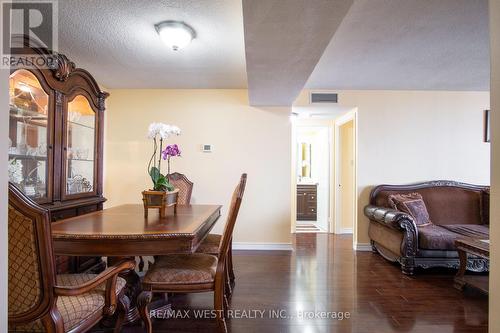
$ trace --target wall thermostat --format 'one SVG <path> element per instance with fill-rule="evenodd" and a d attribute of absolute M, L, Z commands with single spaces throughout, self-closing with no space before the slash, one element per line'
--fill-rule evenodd
<path fill-rule="evenodd" d="M 202 147 L 202 151 L 205 152 L 212 152 L 213 150 L 213 146 L 210 144 L 203 144 Z"/>

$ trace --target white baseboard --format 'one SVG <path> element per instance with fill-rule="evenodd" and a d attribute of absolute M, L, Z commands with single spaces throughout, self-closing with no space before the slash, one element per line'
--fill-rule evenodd
<path fill-rule="evenodd" d="M 357 243 L 355 249 L 357 251 L 372 251 L 372 247 L 370 243 Z"/>
<path fill-rule="evenodd" d="M 289 251 L 293 251 L 293 247 L 291 243 L 261 243 L 239 242 L 233 242 L 232 246 L 233 250 L 274 250 Z"/>

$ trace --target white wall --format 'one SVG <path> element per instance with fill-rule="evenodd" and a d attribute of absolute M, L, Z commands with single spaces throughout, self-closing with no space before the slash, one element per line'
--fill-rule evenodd
<path fill-rule="evenodd" d="M 500 207 L 498 204 L 500 201 L 500 0 L 490 0 L 490 30 L 492 67 L 491 74 L 491 101 L 492 113 L 491 117 L 492 143 L 492 154 L 491 201 L 490 225 L 491 251 L 489 309 L 489 333 L 495 333 L 500 332 L 500 286 L 498 282 L 500 278 Z"/>
<path fill-rule="evenodd" d="M 186 174 L 194 183 L 193 203 L 215 203 L 224 205 L 223 217 L 214 230 L 221 233 L 230 196 L 242 172 L 248 172 L 248 180 L 244 200 L 235 231 L 235 242 L 262 243 L 290 243 L 290 208 L 291 186 L 290 176 L 291 154 L 291 133 L 290 108 L 258 108 L 248 106 L 247 90 L 108 90 L 111 94 L 107 103 L 105 149 L 105 195 L 108 199 L 107 207 L 128 203 L 141 204 L 141 191 L 151 186 L 146 170 L 151 151 L 151 143 L 146 137 L 148 124 L 155 121 L 176 124 L 184 131 L 182 135 L 168 142 L 180 144 L 183 156 L 173 162 L 173 170 Z M 201 153 L 201 144 L 214 144 L 214 153 Z"/>
<path fill-rule="evenodd" d="M 7 319 L 8 315 L 7 304 L 8 266 L 8 238 L 7 215 L 7 199 L 8 195 L 7 186 L 8 171 L 7 170 L 8 142 L 7 138 L 8 134 L 8 106 L 9 102 L 8 87 L 8 82 L 9 70 L 0 70 L 0 133 L 4 133 L 2 139 L 0 139 L 0 156 L 3 156 L 4 163 L 0 163 L 0 188 L 5 189 L 0 192 L 0 332 L 7 332 Z"/>
<path fill-rule="evenodd" d="M 340 106 L 357 108 L 358 126 L 358 218 L 357 235 L 359 244 L 369 243 L 368 232 L 368 220 L 364 217 L 363 208 L 368 202 L 370 190 L 376 185 L 384 183 L 402 184 L 430 180 L 447 179 L 478 184 L 489 184 L 490 170 L 489 144 L 483 143 L 483 110 L 490 108 L 489 92 L 402 91 L 339 91 Z M 304 91 L 295 104 L 302 105 L 307 104 L 307 91 Z"/>

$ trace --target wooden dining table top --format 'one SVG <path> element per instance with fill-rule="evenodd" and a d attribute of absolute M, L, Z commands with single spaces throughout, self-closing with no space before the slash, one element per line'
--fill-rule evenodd
<path fill-rule="evenodd" d="M 150 209 L 148 218 L 144 218 L 144 206 L 137 204 L 127 204 L 51 223 L 54 252 L 59 255 L 93 255 L 106 256 L 159 255 L 169 253 L 189 253 L 194 252 L 213 227 L 220 216 L 221 205 L 178 205 L 176 215 L 173 210 L 168 210 L 166 217 L 160 217 L 158 210 Z"/>

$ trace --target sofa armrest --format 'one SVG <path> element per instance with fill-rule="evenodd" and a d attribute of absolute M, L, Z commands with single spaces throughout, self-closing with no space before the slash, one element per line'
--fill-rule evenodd
<path fill-rule="evenodd" d="M 416 231 L 416 226 L 412 216 L 406 213 L 396 210 L 384 207 L 369 205 L 364 208 L 365 215 L 371 220 L 378 222 L 389 227 L 398 229 L 402 229 L 401 224 L 404 223 L 409 223 L 414 225 Z"/>
<path fill-rule="evenodd" d="M 418 230 L 414 221 L 413 217 L 406 213 L 393 209 L 371 205 L 369 205 L 364 208 L 364 214 L 373 222 L 381 224 L 386 227 L 400 231 L 404 233 L 403 242 L 401 245 L 401 251 L 404 256 L 413 257 L 416 255 L 418 247 Z"/>

